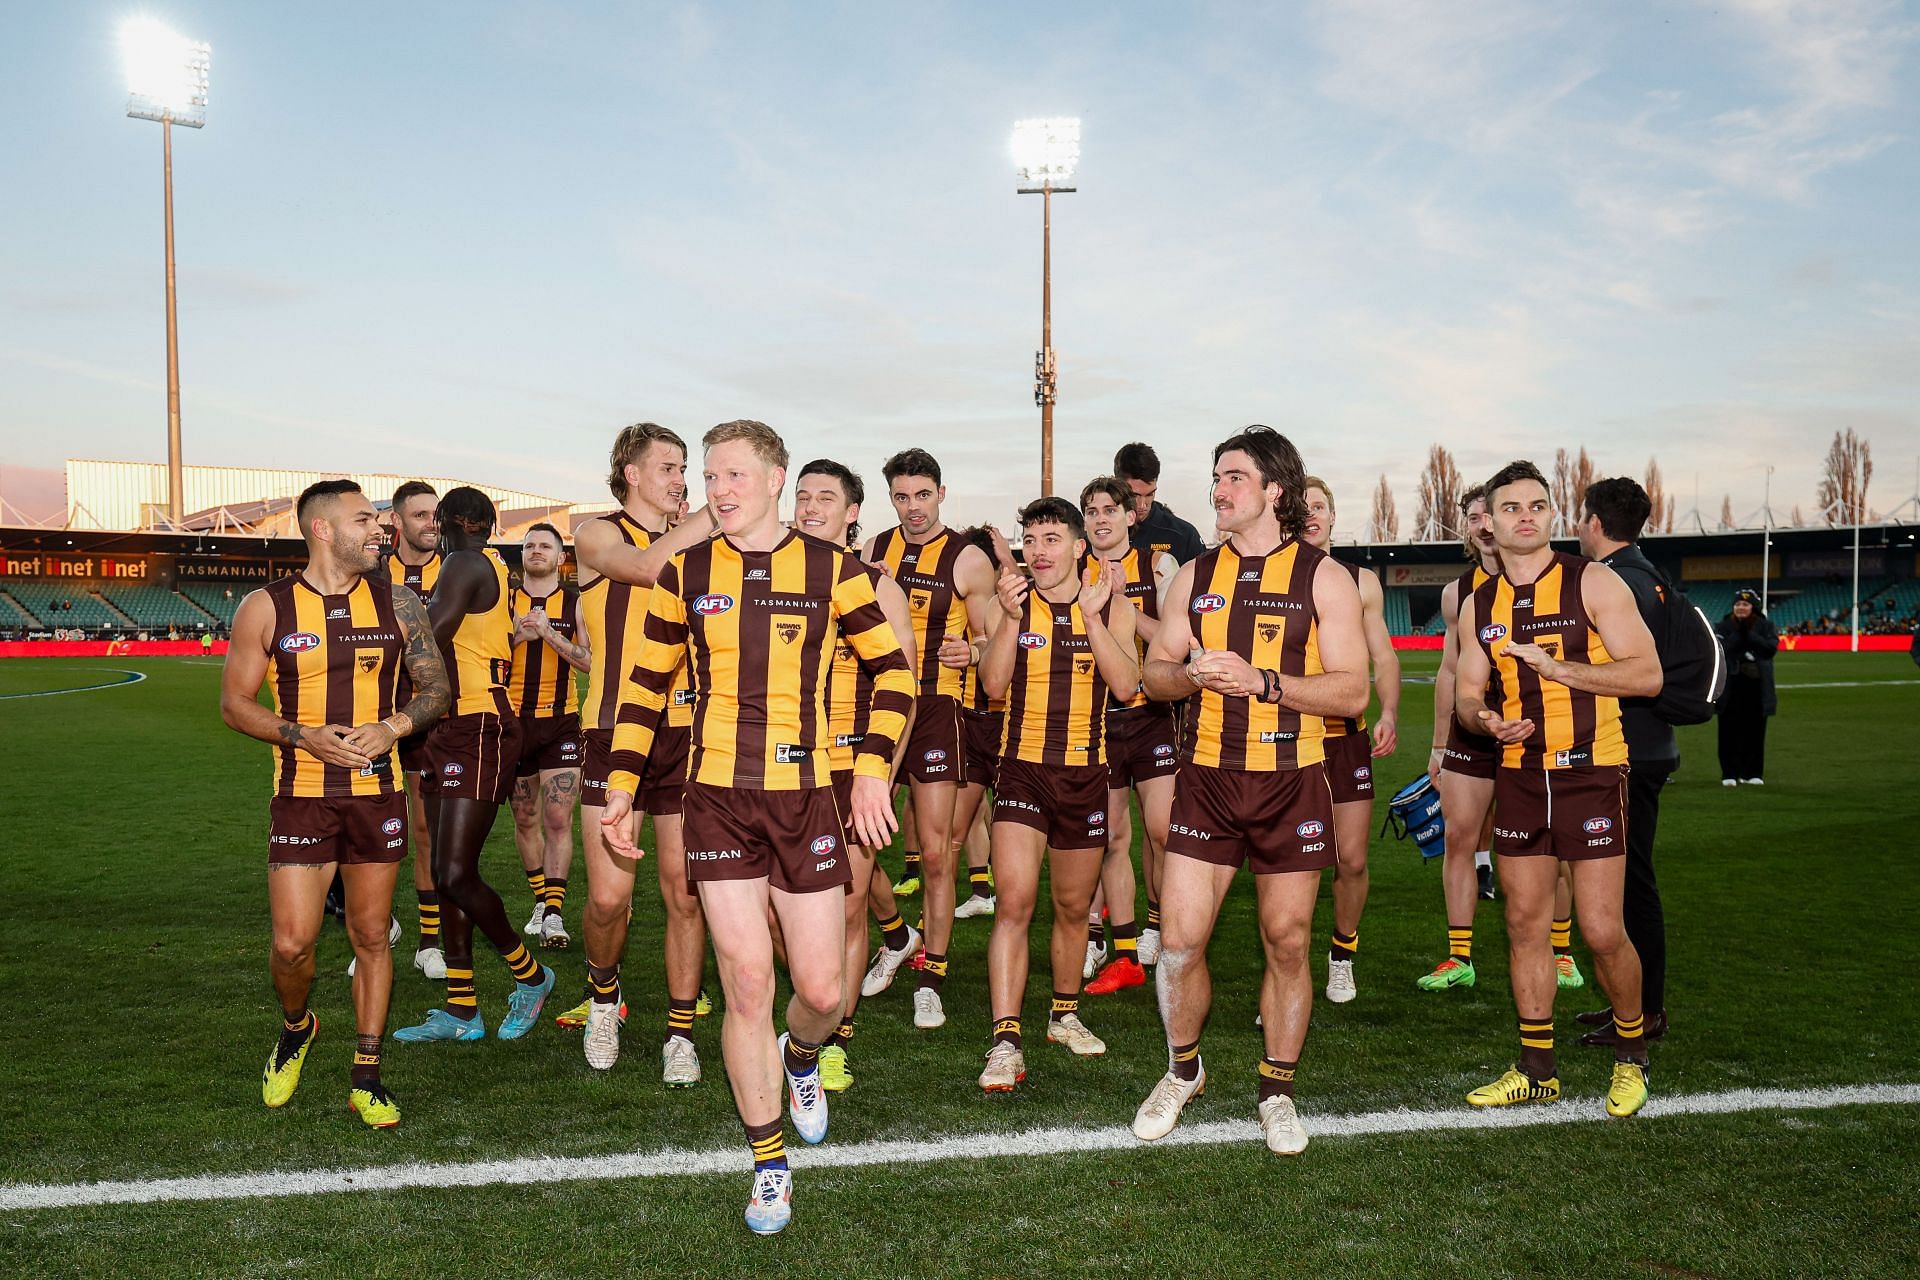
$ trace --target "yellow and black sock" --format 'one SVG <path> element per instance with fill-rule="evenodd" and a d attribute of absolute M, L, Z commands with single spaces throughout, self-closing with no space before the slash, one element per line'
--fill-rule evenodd
<path fill-rule="evenodd" d="M 1050 1009 L 1050 1021 L 1057 1021 L 1070 1014 L 1077 1014 L 1080 1002 L 1079 992 L 1064 993 L 1056 991 L 1052 993 Z"/>
<path fill-rule="evenodd" d="M 990 870 L 987 866 L 970 867 L 969 874 L 970 893 L 973 897 L 988 898 L 994 896 Z"/>
<path fill-rule="evenodd" d="M 1133 960 L 1137 962 L 1138 940 L 1137 926 L 1133 921 L 1124 924 L 1114 923 L 1112 928 L 1114 955 L 1116 960 Z"/>
<path fill-rule="evenodd" d="M 310 1010 L 304 1009 L 296 1016 L 286 1016 L 283 1010 L 283 1028 L 276 1047 L 275 1067 L 283 1067 L 313 1035 L 317 1028 L 317 1023 Z"/>
<path fill-rule="evenodd" d="M 1297 1062 L 1288 1062 L 1269 1057 L 1263 1057 L 1258 1067 L 1258 1103 L 1276 1096 L 1293 1096 Z"/>
<path fill-rule="evenodd" d="M 1096 947 L 1104 948 L 1106 944 L 1107 932 L 1105 920 L 1096 920 L 1089 923 L 1088 936 L 1089 944 Z"/>
<path fill-rule="evenodd" d="M 838 1023 L 835 1029 L 824 1043 L 822 1047 L 838 1046 L 844 1049 L 848 1046 L 854 1034 L 854 1019 L 850 1016 Z"/>
<path fill-rule="evenodd" d="M 1357 930 L 1351 933 L 1343 934 L 1337 931 L 1332 934 L 1330 948 L 1330 960 L 1352 962 L 1357 958 L 1358 935 Z"/>
<path fill-rule="evenodd" d="M 948 972 L 948 961 L 945 953 L 937 954 L 927 950 L 918 986 L 921 989 L 928 989 L 938 993 L 942 988 Z"/>
<path fill-rule="evenodd" d="M 504 954 L 504 958 L 517 982 L 528 985 L 538 985 L 541 980 L 541 965 L 536 961 L 523 943 L 516 942 L 512 950 Z"/>
<path fill-rule="evenodd" d="M 670 1039 L 677 1036 L 691 1041 L 696 1001 L 676 999 L 669 997 L 665 1035 L 663 1039 Z"/>
<path fill-rule="evenodd" d="M 789 1167 L 785 1153 L 781 1118 L 777 1117 L 764 1125 L 746 1125 L 745 1130 L 753 1155 L 756 1170 L 764 1168 L 785 1169 Z"/>
<path fill-rule="evenodd" d="M 1473 925 L 1458 926 L 1448 925 L 1448 955 L 1464 963 L 1471 963 L 1473 931 Z"/>
<path fill-rule="evenodd" d="M 590 962 L 588 966 L 588 987 L 590 999 L 596 1003 L 609 1004 L 618 1003 L 620 988 L 620 967 L 616 965 L 601 967 Z"/>
<path fill-rule="evenodd" d="M 450 957 L 448 961 L 447 978 L 447 1009 L 452 1015 L 468 1020 L 477 1016 L 477 998 L 471 956 L 461 960 Z"/>
<path fill-rule="evenodd" d="M 789 1031 L 783 1057 L 783 1065 L 788 1075 L 803 1075 L 817 1069 L 820 1049 L 820 1044 L 804 1042 L 795 1037 Z"/>
<path fill-rule="evenodd" d="M 1644 1037 L 1645 1015 L 1637 1015 L 1630 1019 L 1622 1018 L 1616 1011 L 1613 1024 L 1619 1042 L 1616 1046 L 1616 1061 L 1646 1064 L 1647 1056 Z"/>
<path fill-rule="evenodd" d="M 1532 1020 L 1523 1016 L 1519 1020 L 1521 1048 L 1518 1066 L 1536 1081 L 1544 1081 L 1555 1076 L 1557 1072 L 1553 1021 L 1550 1016 L 1543 1020 Z"/>
<path fill-rule="evenodd" d="M 545 886 L 545 904 L 548 914 L 558 914 L 563 911 L 568 882 L 566 877 L 547 876 Z"/>
<path fill-rule="evenodd" d="M 417 889 L 419 933 L 420 937 L 419 949 L 436 948 L 440 946 L 441 916 L 440 900 L 437 891 L 429 889 Z"/>
<path fill-rule="evenodd" d="M 544 905 L 546 896 L 546 878 L 543 869 L 536 868 L 524 872 L 529 887 L 535 902 Z"/>
<path fill-rule="evenodd" d="M 352 1087 L 364 1087 L 379 1082 L 383 1036 L 379 1034 L 368 1035 L 362 1034 L 357 1036 L 350 1074 Z"/>
<path fill-rule="evenodd" d="M 1198 1040 L 1186 1045 L 1170 1045 L 1170 1072 L 1184 1081 L 1191 1081 L 1198 1078 L 1201 1066 Z"/>
<path fill-rule="evenodd" d="M 885 946 L 890 950 L 899 951 L 907 946 L 909 939 L 908 928 L 897 911 L 888 918 L 877 922 L 882 933 Z"/>
<path fill-rule="evenodd" d="M 1019 1050 L 1022 1046 L 1021 1020 L 1018 1016 L 997 1018 L 993 1023 L 992 1038 L 993 1043 L 1007 1043 Z"/>
<path fill-rule="evenodd" d="M 922 856 L 919 850 L 911 849 L 906 849 L 903 854 L 903 868 L 902 879 L 911 879 L 920 878 L 922 874 Z"/>
<path fill-rule="evenodd" d="M 1160 911 L 1158 900 L 1149 894 L 1147 901 L 1147 913 L 1144 927 L 1149 930 L 1157 930 L 1161 928 Z"/>
<path fill-rule="evenodd" d="M 1566 919 L 1554 919 L 1551 924 L 1551 940 L 1553 949 L 1556 955 L 1571 954 L 1571 934 L 1573 922 L 1571 918 Z"/>

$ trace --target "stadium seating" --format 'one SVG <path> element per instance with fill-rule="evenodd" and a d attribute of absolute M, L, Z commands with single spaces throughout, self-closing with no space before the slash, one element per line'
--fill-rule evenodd
<path fill-rule="evenodd" d="M 1735 584 L 1724 582 L 1682 582 L 1680 586 L 1697 607 L 1701 609 L 1710 622 L 1716 623 L 1730 612 L 1735 592 L 1738 588 Z"/>
<path fill-rule="evenodd" d="M 145 584 L 130 586 L 115 586 L 104 589 L 101 593 L 116 607 L 131 618 L 136 626 L 145 629 L 175 626 L 196 631 L 213 621 L 204 612 L 179 593 L 157 585 Z"/>
<path fill-rule="evenodd" d="M 50 582 L 23 582 L 8 586 L 10 593 L 50 628 L 122 628 L 124 623 L 101 598 L 81 586 Z M 55 602 L 71 602 L 71 609 L 54 609 Z"/>
<path fill-rule="evenodd" d="M 214 582 L 183 584 L 179 589 L 181 593 L 216 617 L 224 625 L 230 625 L 240 600 L 253 588 L 242 584 L 226 584 Z"/>
<path fill-rule="evenodd" d="M 36 620 L 26 613 L 9 598 L 0 597 L 0 626 L 15 627 L 33 627 L 37 625 Z"/>
<path fill-rule="evenodd" d="M 1844 617 L 1851 610 L 1854 599 L 1850 583 L 1814 583 L 1803 588 L 1791 597 L 1770 602 L 1770 615 L 1776 626 L 1785 627 L 1816 621 L 1837 610 Z"/>
<path fill-rule="evenodd" d="M 1401 588 L 1388 588 L 1383 593 L 1385 622 L 1390 636 L 1407 636 L 1413 634 L 1410 603 L 1407 591 Z"/>

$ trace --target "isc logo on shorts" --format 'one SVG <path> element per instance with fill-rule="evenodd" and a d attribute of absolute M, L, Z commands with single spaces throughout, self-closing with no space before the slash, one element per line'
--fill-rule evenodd
<path fill-rule="evenodd" d="M 1214 612 L 1226 607 L 1227 602 L 1224 596 L 1216 593 L 1208 593 L 1195 598 L 1191 605 L 1192 612 L 1204 614 Z"/>
<path fill-rule="evenodd" d="M 1507 628 L 1504 624 L 1495 622 L 1481 628 L 1479 634 L 1481 641 L 1490 644 L 1503 638 L 1507 635 Z"/>
<path fill-rule="evenodd" d="M 398 818 L 389 818 L 382 823 L 382 832 L 389 836 L 397 835 L 402 831 L 404 823 Z"/>
<path fill-rule="evenodd" d="M 1044 635 L 1033 632 L 1022 632 L 1018 638 L 1018 643 L 1023 649 L 1035 650 L 1045 647 L 1049 641 Z"/>
<path fill-rule="evenodd" d="M 278 646 L 281 651 L 291 654 L 307 652 L 320 646 L 321 640 L 319 636 L 311 632 L 302 631 L 288 634 L 280 639 Z"/>
<path fill-rule="evenodd" d="M 693 611 L 703 617 L 709 617 L 725 613 L 734 607 L 734 598 L 725 594 L 707 594 L 696 599 L 693 604 Z"/>
<path fill-rule="evenodd" d="M 1299 837 L 1307 839 L 1317 838 L 1325 833 L 1325 824 L 1318 820 L 1308 820 L 1298 825 L 1295 832 Z"/>
<path fill-rule="evenodd" d="M 823 857 L 833 852 L 837 846 L 837 838 L 830 834 L 817 837 L 811 842 L 810 849 L 817 857 Z M 825 866 L 816 869 L 826 869 Z M 832 865 L 830 861 L 827 865 Z"/>
<path fill-rule="evenodd" d="M 443 774 L 448 777 L 461 775 L 464 771 L 463 766 L 456 762 L 448 762 L 443 768 Z"/>
<path fill-rule="evenodd" d="M 1609 831 L 1613 824 L 1610 818 L 1603 816 L 1587 819 L 1583 825 L 1585 831 L 1590 834 L 1600 834 Z"/>

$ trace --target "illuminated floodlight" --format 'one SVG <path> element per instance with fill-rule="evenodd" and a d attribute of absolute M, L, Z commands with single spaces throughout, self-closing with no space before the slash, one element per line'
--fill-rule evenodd
<path fill-rule="evenodd" d="M 1016 122 L 1012 135 L 1011 149 L 1022 189 L 1066 189 L 1064 185 L 1072 181 L 1080 154 L 1081 122 L 1079 118 L 1036 118 Z"/>
<path fill-rule="evenodd" d="M 134 118 L 167 122 L 195 128 L 205 127 L 210 51 L 209 44 L 187 40 L 152 18 L 134 18 L 124 24 L 119 35 L 129 94 L 127 114 Z"/>

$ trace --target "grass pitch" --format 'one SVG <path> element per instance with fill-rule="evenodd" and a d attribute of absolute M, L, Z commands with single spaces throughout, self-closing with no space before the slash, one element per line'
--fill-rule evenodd
<path fill-rule="evenodd" d="M 800 1266 L 835 1275 L 1268 1274 L 1324 1264 L 1350 1274 L 1913 1274 L 1918 1117 L 1910 1107 L 1873 1107 L 1319 1140 L 1300 1161 L 1280 1162 L 1253 1144 L 803 1171 L 788 1233 L 755 1242 L 739 1223 L 747 1156 L 720 1065 L 718 1016 L 696 1026 L 707 1081 L 677 1093 L 658 1084 L 660 906 L 643 872 L 625 981 L 633 1014 L 616 1071 L 589 1071 L 574 1034 L 546 1025 L 516 1044 L 388 1046 L 385 1076 L 406 1110 L 399 1130 L 370 1133 L 344 1112 L 351 1020 L 342 931 L 324 933 L 313 1001 L 323 1027 L 295 1102 L 277 1113 L 260 1107 L 257 1075 L 275 1034 L 262 863 L 270 752 L 219 724 L 216 663 L 164 659 L 0 662 L 0 695 L 73 688 L 140 671 L 143 683 L 0 704 L 15 763 L 0 783 L 5 951 L 0 954 L 0 1184 L 738 1146 L 742 1174 L 0 1212 L 0 1273 L 66 1275 L 729 1274 Z M 1711 726 L 1682 731 L 1683 769 L 1666 791 L 1658 859 L 1669 921 L 1671 1037 L 1655 1049 L 1655 1096 L 1751 1086 L 1814 1087 L 1920 1081 L 1910 1033 L 1920 1011 L 1901 927 L 1917 905 L 1905 792 L 1920 772 L 1918 671 L 1903 656 L 1783 655 L 1766 789 L 1720 787 Z M 831 1143 L 997 1134 L 1043 1127 L 1124 1125 L 1165 1062 L 1151 988 L 1084 1002 L 1085 1019 L 1111 1046 L 1105 1059 L 1081 1062 L 1044 1043 L 1044 919 L 1036 921 L 1028 1084 L 1011 1097 L 984 1098 L 973 1084 L 986 1043 L 985 921 L 958 922 L 942 1031 L 913 1030 L 906 981 L 863 1007 L 851 1057 L 857 1087 L 835 1099 Z M 1317 1004 L 1299 1084 L 1303 1116 L 1448 1106 L 1511 1060 L 1514 1037 L 1499 904 L 1483 904 L 1476 937 L 1477 989 L 1423 994 L 1412 983 L 1445 952 L 1438 873 L 1406 845 L 1376 838 L 1354 1005 Z M 1217 1001 L 1203 1048 L 1213 1082 L 1188 1122 L 1250 1116 L 1260 1041 L 1252 1023 L 1260 962 L 1249 884 L 1231 895 L 1213 951 Z M 1593 991 L 1563 993 L 1558 1009 L 1565 1107 L 1598 1109 L 1610 1058 L 1576 1046 L 1570 1014 L 1605 1002 Z M 1402 752 L 1378 770 L 1384 793 L 1423 767 L 1432 688 L 1408 685 Z M 488 851 L 487 875 L 521 916 L 530 906 L 504 813 Z M 438 993 L 406 963 L 410 935 L 398 956 L 393 1022 L 414 1021 Z M 481 1004 L 496 1022 L 511 979 L 482 954 Z M 584 977 L 578 946 L 554 960 L 567 1004 Z M 1431 673 L 1431 657 L 1407 654 L 1409 675 Z M 399 914 L 413 932 L 405 874 Z"/>

